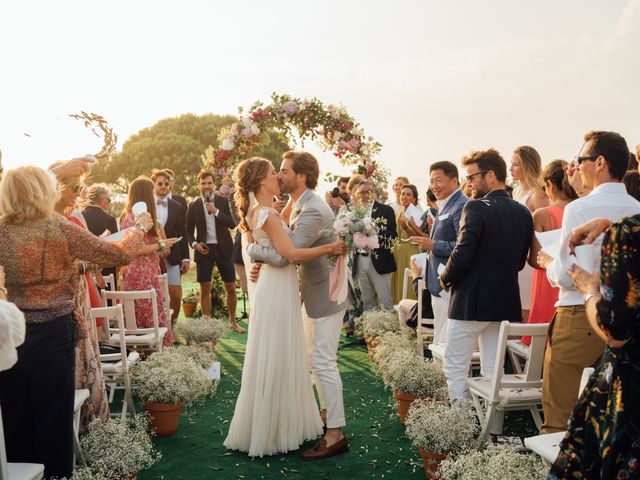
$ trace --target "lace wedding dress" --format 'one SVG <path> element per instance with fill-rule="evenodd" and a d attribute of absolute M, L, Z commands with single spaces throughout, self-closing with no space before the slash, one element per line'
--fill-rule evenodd
<path fill-rule="evenodd" d="M 224 444 L 227 448 L 247 452 L 251 456 L 272 455 L 298 449 L 303 442 L 318 437 L 323 430 L 310 378 L 301 312 L 298 278 L 295 265 L 277 268 L 265 264 L 261 269 L 253 294 L 251 305 L 246 353 L 244 361 L 241 386 L 229 432 Z M 258 207 L 253 216 L 256 220 L 253 230 L 254 241 L 264 246 L 273 247 L 269 237 L 261 228 L 269 214 L 277 215 L 276 210 Z"/>

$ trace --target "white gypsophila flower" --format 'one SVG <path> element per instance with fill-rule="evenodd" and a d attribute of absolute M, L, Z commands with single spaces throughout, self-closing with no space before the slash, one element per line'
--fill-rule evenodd
<path fill-rule="evenodd" d="M 131 369 L 131 382 L 133 392 L 143 401 L 172 404 L 181 402 L 187 406 L 208 396 L 212 396 L 216 391 L 218 382 L 212 382 L 202 367 L 187 355 L 173 349 L 169 349 L 162 352 L 153 353 L 146 361 L 135 363 Z"/>
<path fill-rule="evenodd" d="M 441 364 L 430 359 L 425 359 L 414 351 L 401 349 L 390 353 L 380 362 L 379 368 L 385 386 L 395 391 L 424 398 L 432 398 L 441 394 L 442 388 L 446 386 L 446 381 Z"/>
<path fill-rule="evenodd" d="M 191 346 L 179 346 L 174 348 L 174 350 L 191 358 L 200 366 L 205 369 L 209 367 L 212 363 L 216 361 L 216 357 L 212 350 L 206 346 L 200 345 L 195 345 Z"/>
<path fill-rule="evenodd" d="M 192 319 L 188 318 L 179 322 L 176 327 L 176 333 L 184 338 L 187 343 L 200 344 L 210 343 L 218 340 L 228 334 L 229 328 L 227 324 L 221 319 L 204 315 L 200 317 Z"/>
<path fill-rule="evenodd" d="M 415 351 L 417 345 L 415 332 L 410 329 L 405 329 L 400 331 L 394 331 L 386 332 L 379 337 L 378 336 L 375 352 L 373 359 L 376 364 L 379 363 L 384 362 L 391 353 L 401 350 L 406 351 Z"/>
<path fill-rule="evenodd" d="M 474 443 L 474 439 L 479 429 L 472 406 L 469 402 L 460 402 L 454 408 L 444 403 L 421 399 L 412 403 L 406 419 L 406 434 L 415 446 L 431 452 L 448 452 L 455 453 L 470 449 Z"/>
<path fill-rule="evenodd" d="M 385 309 L 382 305 L 377 308 L 370 310 L 364 311 L 362 315 L 354 320 L 356 328 L 359 331 L 366 337 L 374 339 L 389 331 L 399 331 L 400 329 L 397 314 L 392 310 Z"/>
<path fill-rule="evenodd" d="M 504 479 L 515 480 L 544 480 L 547 476 L 548 468 L 539 456 L 532 453 L 524 453 L 518 452 L 515 446 L 509 445 L 489 446 L 485 451 L 470 451 L 455 457 L 449 458 L 442 462 L 439 468 L 437 476 L 438 480 L 500 480 Z"/>
<path fill-rule="evenodd" d="M 83 455 L 87 463 L 87 471 L 78 473 L 74 472 L 73 478 L 103 478 L 110 479 L 124 477 L 150 467 L 161 458 L 161 453 L 155 449 L 152 442 L 147 415 L 142 414 L 134 417 L 118 418 L 105 421 L 99 419 L 94 421 L 89 425 L 87 434 L 82 437 L 80 444 Z"/>

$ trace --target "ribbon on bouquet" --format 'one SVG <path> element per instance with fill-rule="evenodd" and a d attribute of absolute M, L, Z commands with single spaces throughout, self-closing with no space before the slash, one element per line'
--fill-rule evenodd
<path fill-rule="evenodd" d="M 329 292 L 330 300 L 338 303 L 338 304 L 342 303 L 346 300 L 348 293 L 348 272 L 347 255 L 340 255 L 338 258 L 334 267 L 329 276 Z"/>

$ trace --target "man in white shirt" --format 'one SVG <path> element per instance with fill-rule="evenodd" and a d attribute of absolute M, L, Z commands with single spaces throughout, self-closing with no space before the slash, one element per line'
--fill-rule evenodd
<path fill-rule="evenodd" d="M 551 284 L 560 287 L 557 309 L 549 329 L 543 372 L 543 387 L 544 433 L 551 433 L 566 430 L 568 420 L 578 397 L 579 382 L 584 368 L 594 366 L 604 351 L 605 344 L 589 325 L 585 308 L 585 301 L 567 272 L 571 265 L 541 254 L 538 263 L 547 269 L 547 276 Z M 571 234 L 572 229 L 596 217 L 604 217 L 614 222 L 628 216 L 640 213 L 640 202 L 627 194 L 622 179 L 628 167 L 629 151 L 625 139 L 615 132 L 593 131 L 584 135 L 585 142 L 576 160 L 578 172 L 585 187 L 592 190 L 588 195 L 570 203 L 565 207 L 561 232 L 561 242 Z M 599 260 L 602 237 L 594 243 L 596 256 Z M 600 269 L 598 260 L 596 268 Z"/>

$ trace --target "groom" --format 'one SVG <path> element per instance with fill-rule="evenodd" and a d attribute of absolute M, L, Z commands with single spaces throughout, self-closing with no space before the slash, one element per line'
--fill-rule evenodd
<path fill-rule="evenodd" d="M 349 305 L 349 299 L 340 305 L 330 300 L 329 291 L 329 275 L 333 268 L 327 257 L 321 257 L 299 266 L 298 270 L 303 306 L 303 315 L 305 334 L 313 379 L 317 389 L 324 420 L 327 428 L 325 435 L 318 444 L 303 454 L 303 460 L 317 460 L 331 457 L 348 451 L 348 442 L 342 431 L 345 421 L 341 378 L 337 365 L 337 352 L 344 313 Z M 288 218 L 293 244 L 300 249 L 329 243 L 331 239 L 322 234 L 322 230 L 332 225 L 334 216 L 329 206 L 314 190 L 319 176 L 319 166 L 314 156 L 306 152 L 290 151 L 284 154 L 278 178 L 281 192 L 289 194 L 291 200 L 282 213 L 284 220 Z M 278 267 L 284 267 L 288 262 L 273 248 L 252 244 L 246 249 L 254 262 L 261 262 Z M 252 279 L 257 275 L 254 270 Z"/>

